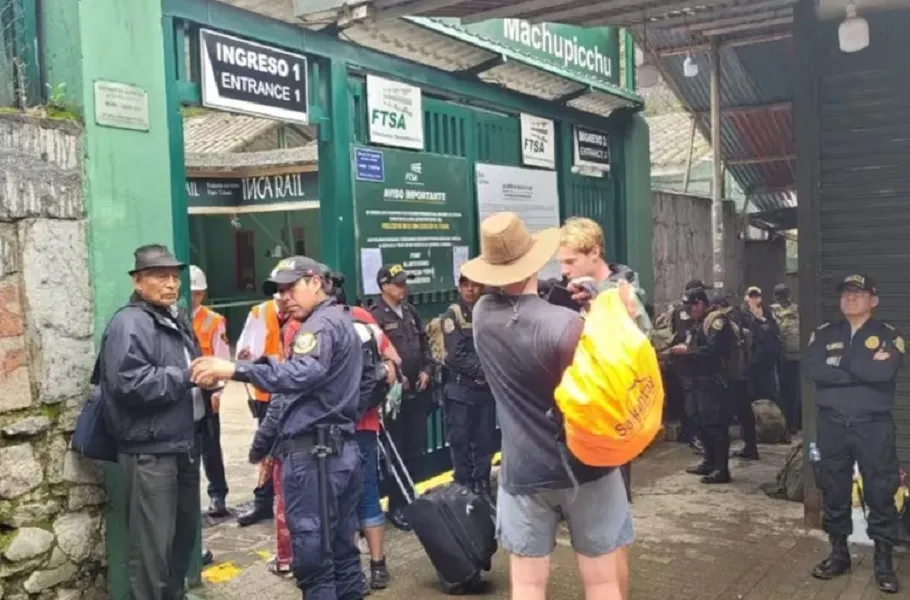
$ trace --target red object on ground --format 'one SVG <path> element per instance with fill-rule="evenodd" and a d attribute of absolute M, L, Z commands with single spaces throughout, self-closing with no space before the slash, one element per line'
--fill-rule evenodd
<path fill-rule="evenodd" d="M 285 505 L 281 480 L 281 464 L 279 460 L 274 461 L 272 478 L 274 487 L 275 499 L 274 511 L 276 531 L 277 550 L 276 550 L 278 566 L 281 568 L 290 567 L 292 560 L 292 548 L 289 530 L 288 531 L 285 514 Z"/>

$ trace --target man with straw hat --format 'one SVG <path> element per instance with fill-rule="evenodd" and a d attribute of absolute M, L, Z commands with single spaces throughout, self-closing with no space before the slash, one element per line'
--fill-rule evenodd
<path fill-rule="evenodd" d="M 554 392 L 566 367 L 571 363 L 584 323 L 577 312 L 548 303 L 538 296 L 538 274 L 555 254 L 561 237 L 557 227 L 531 234 L 516 213 L 504 212 L 491 215 L 481 223 L 481 256 L 463 264 L 462 274 L 471 280 L 498 290 L 481 298 L 474 308 L 473 318 L 476 349 L 495 399 L 502 433 L 502 462 L 497 503 L 497 529 L 502 547 L 510 553 L 512 599 L 544 600 L 546 592 L 550 554 L 554 548 L 557 525 L 564 518 L 568 521 L 572 544 L 577 556 L 587 598 L 626 598 L 628 583 L 628 569 L 625 549 L 633 540 L 632 521 L 622 477 L 618 469 L 586 467 L 569 455 L 561 441 L 562 424 L 552 416 L 555 411 Z"/>

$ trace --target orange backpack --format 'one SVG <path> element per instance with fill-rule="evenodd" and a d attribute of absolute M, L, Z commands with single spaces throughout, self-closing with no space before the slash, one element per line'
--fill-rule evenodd
<path fill-rule="evenodd" d="M 567 368 L 555 393 L 556 404 L 562 413 L 568 449 L 582 463 L 595 467 L 616 467 L 627 463 L 642 453 L 654 439 L 661 426 L 664 391 L 657 356 L 648 338 L 629 316 L 619 290 L 611 289 L 598 295 L 593 302 L 571 365 Z"/>

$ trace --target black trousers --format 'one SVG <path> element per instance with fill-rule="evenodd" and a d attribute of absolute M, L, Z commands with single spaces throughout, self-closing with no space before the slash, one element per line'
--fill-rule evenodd
<path fill-rule="evenodd" d="M 749 450 L 757 448 L 757 437 L 755 416 L 752 407 L 753 401 L 757 399 L 753 395 L 746 380 L 735 380 L 731 382 L 731 400 L 734 410 L 735 416 L 741 428 L 745 449 Z"/>
<path fill-rule="evenodd" d="M 887 413 L 850 419 L 824 408 L 818 412 L 817 443 L 821 457 L 816 473 L 824 507 L 823 527 L 831 536 L 849 536 L 852 532 L 852 480 L 854 463 L 858 464 L 863 483 L 863 496 L 868 509 L 868 535 L 872 540 L 893 545 L 899 540 L 899 523 L 894 500 L 899 484 L 899 463 L 897 458 L 895 440 L 895 426 L 892 415 Z"/>
<path fill-rule="evenodd" d="M 210 498 L 219 498 L 224 499 L 228 494 L 223 455 L 220 439 L 220 418 L 217 413 L 205 418 L 205 425 L 203 433 L 203 448 L 202 461 L 205 474 L 208 481 L 207 491 Z"/>
<path fill-rule="evenodd" d="M 729 473 L 729 460 L 730 438 L 729 434 L 730 414 L 730 408 L 729 387 L 726 381 L 719 377 L 694 377 L 686 386 L 690 395 L 689 402 L 695 408 L 700 429 L 700 437 L 703 443 L 705 451 L 705 461 L 714 470 Z"/>
<path fill-rule="evenodd" d="M 427 451 L 427 418 L 433 407 L 431 388 L 416 394 L 409 394 L 403 397 L 400 412 L 396 418 L 387 423 L 388 431 L 401 457 L 412 476 L 421 459 Z M 407 505 L 407 501 L 396 483 L 392 483 L 388 489 L 389 511 L 392 512 Z M 387 480 L 394 482 L 394 477 Z"/>
<path fill-rule="evenodd" d="M 444 402 L 446 437 L 451 451 L 455 482 L 471 487 L 475 484 L 489 485 L 490 480 L 492 460 L 495 448 L 495 438 L 496 416 L 494 399 L 489 389 L 475 389 L 455 383 L 450 383 L 445 386 L 445 398 Z"/>
<path fill-rule="evenodd" d="M 779 364 L 779 371 L 781 407 L 789 428 L 793 431 L 802 431 L 801 408 L 801 389 L 800 366 L 799 360 L 782 359 Z"/>
<path fill-rule="evenodd" d="M 196 540 L 196 516 L 199 509 L 200 474 L 198 458 L 185 454 L 121 454 L 117 458 L 124 474 L 124 492 L 126 496 L 126 555 L 131 600 L 181 600 L 186 597 L 184 586 Z"/>
<path fill-rule="evenodd" d="M 254 504 L 257 509 L 270 511 L 273 510 L 274 500 L 275 495 L 274 486 L 270 473 L 262 484 L 258 486 L 254 489 Z M 261 425 L 265 417 L 268 405 L 268 403 L 259 403 L 263 405 L 257 417 L 258 424 Z"/>

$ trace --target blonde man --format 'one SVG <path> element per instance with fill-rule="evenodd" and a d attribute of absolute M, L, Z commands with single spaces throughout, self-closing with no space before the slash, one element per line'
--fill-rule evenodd
<path fill-rule="evenodd" d="M 601 226 L 591 219 L 582 217 L 572 217 L 567 219 L 560 231 L 559 247 L 557 253 L 563 275 L 574 298 L 581 306 L 586 307 L 592 296 L 601 291 L 617 286 L 620 281 L 629 281 L 636 293 L 636 312 L 634 319 L 643 333 L 650 334 L 652 323 L 644 307 L 645 292 L 640 287 L 636 273 L 628 266 L 607 262 L 604 256 L 605 238 Z M 626 486 L 627 496 L 631 502 L 630 480 L 631 474 L 629 463 L 621 468 Z"/>

